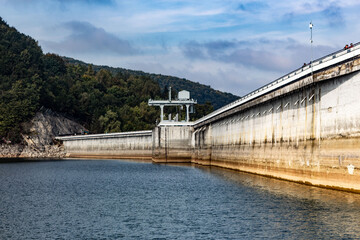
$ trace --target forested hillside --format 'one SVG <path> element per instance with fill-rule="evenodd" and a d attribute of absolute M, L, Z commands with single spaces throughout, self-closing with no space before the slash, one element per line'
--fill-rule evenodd
<path fill-rule="evenodd" d="M 41 107 L 63 114 L 85 126 L 92 133 L 97 133 L 142 130 L 153 128 L 159 117 L 159 109 L 146 105 L 149 98 L 156 99 L 167 98 L 168 94 L 165 86 L 156 81 L 154 76 L 147 74 L 139 74 L 134 71 L 120 71 L 107 67 L 92 66 L 65 61 L 63 57 L 53 54 L 44 54 L 36 41 L 30 37 L 20 33 L 0 18 L 0 141 L 7 141 L 20 142 L 23 131 L 23 123 L 29 121 Z M 193 120 L 213 111 L 213 107 L 208 103 L 196 105 L 196 114 L 192 115 Z M 166 85 L 170 85 L 175 89 L 187 89 L 194 92 L 186 86 L 172 84 L 170 80 Z M 180 111 L 177 107 L 167 111 Z M 207 95 L 206 90 L 202 94 Z M 218 97 L 216 101 L 222 101 Z M 162 84 L 167 81 L 162 80 Z M 195 94 L 191 96 L 197 98 Z"/>
<path fill-rule="evenodd" d="M 142 71 L 138 71 L 121 68 L 115 68 L 107 66 L 103 66 L 93 65 L 93 69 L 97 71 L 101 69 L 105 69 L 114 74 L 118 73 L 149 77 L 154 80 L 159 84 L 162 91 L 166 91 L 170 86 L 176 91 L 187 90 L 191 92 L 191 97 L 197 100 L 199 104 L 211 103 L 215 110 L 229 103 L 234 101 L 239 98 L 239 97 L 232 94 L 215 90 L 209 86 L 198 83 L 185 79 L 172 76 L 168 76 L 159 74 L 146 73 Z M 89 64 L 85 63 L 81 61 L 66 57 L 63 57 L 65 61 L 69 63 L 88 66 Z"/>

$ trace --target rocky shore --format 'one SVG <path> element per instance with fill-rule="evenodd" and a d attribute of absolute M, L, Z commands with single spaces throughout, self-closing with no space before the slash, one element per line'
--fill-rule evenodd
<path fill-rule="evenodd" d="M 14 144 L 4 143 L 0 144 L 0 158 L 60 158 L 65 157 L 64 149 L 61 143 L 55 140 L 55 136 L 64 135 L 69 135 L 82 134 L 86 130 L 83 126 L 72 120 L 58 113 L 53 112 L 49 109 L 42 108 L 39 112 L 37 112 L 33 119 L 27 123 L 25 123 L 23 127 L 26 134 L 22 134 L 23 140 L 22 144 Z"/>
<path fill-rule="evenodd" d="M 0 158 L 61 158 L 65 157 L 65 153 L 63 147 L 64 146 L 52 145 L 44 146 L 44 148 L 43 149 L 39 149 L 32 147 L 34 146 L 30 146 L 19 144 L 11 144 L 13 145 L 5 144 L 1 144 L 0 147 Z"/>

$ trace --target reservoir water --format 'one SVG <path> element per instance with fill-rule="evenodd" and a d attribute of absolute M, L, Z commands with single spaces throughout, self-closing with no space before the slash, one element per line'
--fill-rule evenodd
<path fill-rule="evenodd" d="M 65 160 L 61 161 L 44 161 L 5 163 L 0 163 L 0 239 L 264 239 L 360 239 L 360 195 L 350 193 L 318 188 L 217 168 L 196 167 L 189 165 L 159 165 L 150 163 L 110 160 Z"/>

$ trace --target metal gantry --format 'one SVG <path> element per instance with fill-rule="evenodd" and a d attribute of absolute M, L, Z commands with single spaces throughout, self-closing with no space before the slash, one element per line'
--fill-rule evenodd
<path fill-rule="evenodd" d="M 160 116 L 160 121 L 163 122 L 164 120 L 164 107 L 167 106 L 186 106 L 186 117 L 185 121 L 189 123 L 189 120 L 190 106 L 192 109 L 194 104 L 197 104 L 197 101 L 193 99 L 190 99 L 190 92 L 189 92 L 185 90 L 179 92 L 178 94 L 178 98 L 174 100 L 171 97 L 171 88 L 170 86 L 169 95 L 169 99 L 167 100 L 155 100 L 149 99 L 148 101 L 148 105 L 153 106 L 159 106 L 161 111 Z M 171 121 L 171 119 L 168 120 Z"/>

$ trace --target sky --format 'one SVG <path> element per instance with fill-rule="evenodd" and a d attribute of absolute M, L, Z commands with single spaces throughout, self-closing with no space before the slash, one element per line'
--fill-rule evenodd
<path fill-rule="evenodd" d="M 201 1 L 187 0 L 0 0 L 0 16 L 11 26 L 37 40 L 43 51 L 74 58 L 92 64 L 126 68 L 152 73 L 175 76 L 208 85 L 215 89 L 242 96 L 292 71 L 313 59 L 326 55 L 343 48 L 346 44 L 360 42 L 360 23 L 358 15 L 360 11 L 360 0 L 269 0 L 265 1 L 233 0 L 206 0 Z M 311 47 L 309 24 L 311 20 L 313 24 L 313 43 Z"/>

